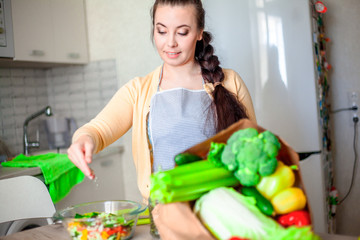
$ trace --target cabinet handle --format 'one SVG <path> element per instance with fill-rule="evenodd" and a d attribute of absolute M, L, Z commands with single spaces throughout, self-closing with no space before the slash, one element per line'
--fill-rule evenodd
<path fill-rule="evenodd" d="M 34 56 L 38 56 L 38 57 L 46 55 L 44 54 L 46 53 L 42 50 L 32 50 L 32 51 L 31 55 Z"/>
<path fill-rule="evenodd" d="M 79 59 L 80 58 L 80 54 L 78 53 L 69 53 L 68 56 L 69 58 L 74 59 Z"/>

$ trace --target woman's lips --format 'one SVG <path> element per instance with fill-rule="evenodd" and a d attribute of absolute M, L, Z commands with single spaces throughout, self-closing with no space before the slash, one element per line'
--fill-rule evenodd
<path fill-rule="evenodd" d="M 180 54 L 180 52 L 165 52 L 168 58 L 172 58 L 170 59 L 177 58 Z"/>

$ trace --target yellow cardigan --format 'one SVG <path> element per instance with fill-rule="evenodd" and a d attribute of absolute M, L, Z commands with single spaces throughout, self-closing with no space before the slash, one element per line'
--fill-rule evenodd
<path fill-rule="evenodd" d="M 97 153 L 115 141 L 122 136 L 132 127 L 132 148 L 133 158 L 137 173 L 137 181 L 139 189 L 145 200 L 149 195 L 150 179 L 151 171 L 150 152 L 148 146 L 146 128 L 146 117 L 149 111 L 151 98 L 156 92 L 159 81 L 161 66 L 160 66 L 144 77 L 136 77 L 121 87 L 104 108 L 97 116 L 88 123 L 79 128 L 75 133 L 72 140 L 74 142 L 83 134 L 89 135 L 95 142 L 95 148 L 94 153 Z M 252 101 L 247 88 L 240 76 L 235 71 L 228 69 L 222 69 L 225 75 L 224 86 L 229 90 L 237 95 L 239 100 L 244 104 L 247 110 L 250 120 L 256 122 Z"/>

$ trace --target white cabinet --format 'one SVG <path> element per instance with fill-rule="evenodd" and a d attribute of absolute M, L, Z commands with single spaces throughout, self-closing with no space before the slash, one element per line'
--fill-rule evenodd
<path fill-rule="evenodd" d="M 82 0 L 12 0 L 12 10 L 14 37 L 15 56 L 14 60 L 19 61 L 43 62 L 56 63 L 87 63 L 89 60 L 84 1 Z"/>

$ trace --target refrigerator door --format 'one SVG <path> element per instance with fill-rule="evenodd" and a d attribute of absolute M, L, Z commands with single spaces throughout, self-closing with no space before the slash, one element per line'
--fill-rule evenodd
<path fill-rule="evenodd" d="M 215 53 L 219 57 L 222 67 L 231 68 L 238 72 L 245 82 L 252 96 L 258 124 L 280 136 L 297 152 L 318 151 L 321 147 L 321 140 L 317 106 L 316 84 L 312 38 L 313 34 L 310 8 L 308 0 L 289 1 L 285 0 L 205 0 L 204 5 L 206 12 L 206 29 L 213 34 Z M 319 232 L 325 232 L 326 227 L 325 198 L 322 161 L 320 156 L 316 155 L 302 162 L 301 166 L 310 203 L 314 213 L 315 230 Z"/>

